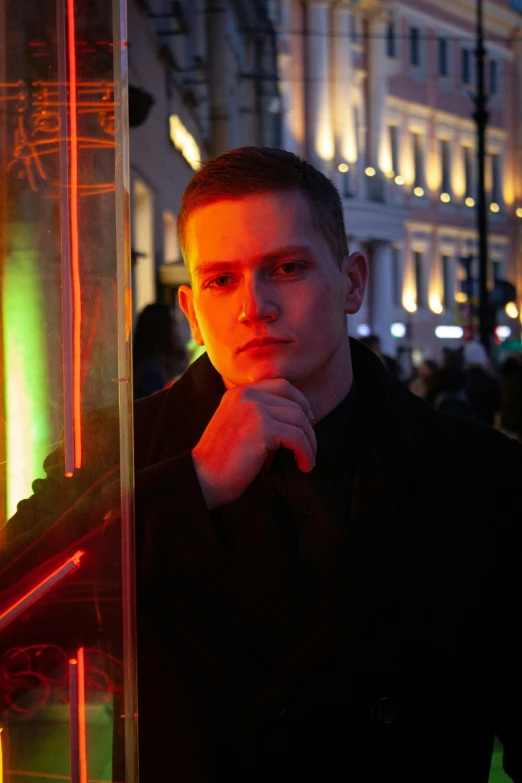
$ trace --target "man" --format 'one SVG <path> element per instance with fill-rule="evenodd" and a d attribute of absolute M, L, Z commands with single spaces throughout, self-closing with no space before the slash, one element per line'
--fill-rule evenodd
<path fill-rule="evenodd" d="M 227 153 L 203 165 L 186 190 L 179 219 L 179 240 L 192 284 L 180 288 L 180 301 L 198 343 L 207 350 L 171 388 L 137 402 L 135 410 L 136 509 L 138 558 L 138 621 L 141 782 L 262 783 L 305 778 L 318 781 L 487 781 L 495 732 L 504 744 L 504 765 L 511 778 L 522 782 L 522 687 L 516 641 L 520 591 L 521 541 L 516 481 L 522 465 L 520 446 L 488 428 L 437 414 L 394 379 L 371 352 L 347 336 L 346 318 L 359 310 L 366 286 L 367 264 L 360 252 L 349 254 L 340 199 L 333 185 L 309 164 L 281 150 L 245 148 Z"/>

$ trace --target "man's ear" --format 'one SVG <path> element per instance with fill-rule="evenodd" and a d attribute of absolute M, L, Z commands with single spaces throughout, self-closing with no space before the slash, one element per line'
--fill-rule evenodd
<path fill-rule="evenodd" d="M 343 271 L 347 278 L 349 283 L 346 294 L 345 303 L 345 313 L 350 314 L 354 314 L 358 312 L 362 305 L 368 278 L 368 264 L 364 255 L 360 251 L 356 251 L 344 259 L 343 266 Z"/>
<path fill-rule="evenodd" d="M 180 307 L 187 318 L 191 327 L 194 339 L 198 345 L 203 346 L 204 342 L 201 333 L 195 312 L 193 301 L 193 293 L 190 287 L 191 286 L 183 285 L 178 288 L 178 299 Z"/>

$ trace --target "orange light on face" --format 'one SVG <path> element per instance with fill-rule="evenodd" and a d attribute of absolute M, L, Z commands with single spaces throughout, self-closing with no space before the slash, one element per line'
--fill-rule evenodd
<path fill-rule="evenodd" d="M 60 566 L 26 593 L 0 615 L 0 630 L 4 628 L 29 607 L 42 597 L 66 576 L 74 571 L 79 567 L 81 558 L 85 553 L 82 551 L 78 551 Z"/>
<path fill-rule="evenodd" d="M 74 468 L 80 468 L 82 463 L 81 410 L 81 285 L 79 263 L 78 200 L 78 141 L 76 93 L 77 87 L 74 0 L 68 0 L 67 9 L 68 58 L 70 91 L 69 101 L 70 105 L 70 211 L 71 257 L 73 296 L 74 307 L 73 322 L 73 408 L 74 430 Z"/>

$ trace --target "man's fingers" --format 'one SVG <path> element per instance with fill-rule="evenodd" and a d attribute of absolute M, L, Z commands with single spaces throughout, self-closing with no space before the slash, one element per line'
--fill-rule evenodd
<path fill-rule="evenodd" d="M 271 418 L 279 424 L 284 424 L 299 428 L 303 431 L 310 445 L 314 461 L 316 456 L 317 448 L 316 436 L 309 419 L 300 406 L 290 403 L 286 406 L 282 405 L 278 406 L 268 406 L 268 412 Z"/>
<path fill-rule="evenodd" d="M 290 383 L 283 379 L 268 379 L 244 386 L 242 390 L 249 391 L 258 392 L 264 395 L 273 395 L 296 403 L 305 411 L 309 418 L 313 419 L 313 413 L 310 405 L 305 395 Z"/>
<path fill-rule="evenodd" d="M 311 445 L 307 437 L 301 428 L 290 425 L 280 425 L 279 437 L 280 441 L 277 445 L 293 451 L 298 466 L 301 471 L 306 473 L 311 472 L 315 465 L 315 460 Z"/>

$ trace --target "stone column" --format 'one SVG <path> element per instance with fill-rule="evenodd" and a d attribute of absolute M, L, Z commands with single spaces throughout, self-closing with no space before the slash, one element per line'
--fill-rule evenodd
<path fill-rule="evenodd" d="M 368 105 L 369 121 L 367 161 L 367 165 L 382 171 L 386 166 L 384 158 L 385 154 L 383 143 L 385 129 L 384 124 L 384 113 L 387 90 L 386 61 L 386 18 L 376 13 L 369 19 L 368 59 L 369 66 L 368 81 Z"/>
<path fill-rule="evenodd" d="M 333 8 L 333 80 L 334 114 L 335 146 L 339 162 L 355 163 L 357 159 L 357 144 L 355 132 L 354 115 L 352 102 L 353 76 L 350 33 L 351 29 L 351 10 L 347 5 L 341 4 Z"/>
<path fill-rule="evenodd" d="M 329 23 L 330 9 L 328 0 L 312 0 L 307 6 L 308 38 L 308 109 L 309 137 L 311 141 L 311 149 L 314 162 L 324 164 L 321 168 L 328 169 L 328 163 L 334 159 L 334 144 L 330 71 L 330 27 Z"/>
<path fill-rule="evenodd" d="M 427 272 L 428 288 L 428 306 L 431 311 L 437 315 L 440 315 L 439 309 L 442 313 L 443 299 L 443 272 L 441 263 L 439 235 L 437 229 L 433 229 L 428 252 L 428 268 Z"/>
<path fill-rule="evenodd" d="M 372 247 L 372 254 L 370 262 L 371 296 L 371 321 L 372 331 L 380 337 L 382 350 L 386 354 L 394 356 L 396 348 L 390 329 L 393 313 L 392 290 L 392 253 L 391 244 L 387 242 L 380 242 L 374 241 Z"/>

